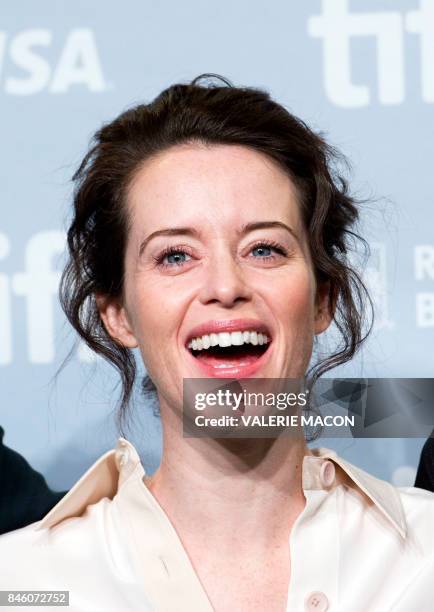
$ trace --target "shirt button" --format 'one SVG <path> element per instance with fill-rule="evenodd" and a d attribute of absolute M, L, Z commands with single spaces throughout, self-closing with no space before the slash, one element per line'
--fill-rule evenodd
<path fill-rule="evenodd" d="M 325 594 L 321 592 L 312 592 L 307 598 L 305 602 L 305 610 L 309 612 L 326 612 L 329 607 L 329 603 L 327 598 Z"/>
<path fill-rule="evenodd" d="M 116 452 L 115 458 L 116 456 L 116 463 L 119 470 L 127 465 L 127 464 L 129 460 L 129 453 L 128 449 L 121 449 Z"/>
<path fill-rule="evenodd" d="M 335 468 L 333 462 L 327 460 L 321 465 L 320 474 L 320 478 L 321 482 L 324 487 L 330 487 L 334 483 L 335 477 Z"/>

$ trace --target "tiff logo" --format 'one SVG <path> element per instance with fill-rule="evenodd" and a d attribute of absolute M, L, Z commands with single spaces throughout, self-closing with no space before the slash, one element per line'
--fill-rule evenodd
<path fill-rule="evenodd" d="M 373 37 L 376 42 L 378 92 L 380 103 L 386 105 L 401 104 L 405 97 L 405 72 L 404 31 L 419 35 L 421 86 L 421 95 L 424 102 L 434 103 L 434 0 L 420 0 L 419 9 L 409 11 L 404 15 L 398 11 L 364 12 L 350 12 L 348 0 L 322 0 L 322 13 L 308 18 L 308 32 L 312 37 L 322 39 L 323 43 L 323 67 L 326 94 L 333 103 L 342 107 L 361 107 L 371 104 L 371 92 L 367 85 L 357 85 L 352 82 L 350 44 L 352 37 Z"/>
<path fill-rule="evenodd" d="M 0 272 L 0 366 L 8 365 L 13 362 L 13 349 L 14 345 L 13 330 L 24 326 L 26 332 L 28 360 L 33 364 L 47 364 L 55 361 L 55 329 L 54 322 L 60 274 L 53 263 L 64 253 L 66 238 L 64 232 L 55 230 L 38 232 L 30 238 L 26 246 L 24 256 L 24 270 L 10 275 Z M 25 299 L 26 309 L 26 322 L 14 323 L 15 311 L 12 300 L 15 295 Z M 7 259 L 11 250 L 11 244 L 7 235 L 0 232 L 0 261 Z M 78 356 L 81 361 L 90 362 L 94 357 L 85 344 L 81 343 L 78 347 Z"/>

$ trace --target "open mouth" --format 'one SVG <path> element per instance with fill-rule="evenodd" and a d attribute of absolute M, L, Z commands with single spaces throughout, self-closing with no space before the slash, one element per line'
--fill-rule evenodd
<path fill-rule="evenodd" d="M 193 337 L 187 342 L 187 348 L 198 364 L 210 376 L 246 376 L 251 375 L 253 369 L 263 361 L 264 354 L 268 352 L 271 342 L 271 336 L 268 331 L 252 329 L 227 332 L 211 333 Z"/>

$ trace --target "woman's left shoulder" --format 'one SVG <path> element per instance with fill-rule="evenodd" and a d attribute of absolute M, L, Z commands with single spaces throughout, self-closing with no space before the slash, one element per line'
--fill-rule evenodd
<path fill-rule="evenodd" d="M 434 492 L 412 486 L 408 486 L 406 487 L 396 487 L 396 491 L 397 490 L 401 499 L 402 503 L 410 508 L 415 507 L 415 508 L 424 509 L 422 508 L 430 509 L 428 508 L 434 509 Z"/>
<path fill-rule="evenodd" d="M 405 510 L 409 512 L 415 512 L 422 513 L 425 511 L 431 511 L 432 516 L 430 517 L 434 519 L 434 492 L 412 486 L 408 486 L 406 487 L 396 487 L 397 490 L 402 503 Z"/>
<path fill-rule="evenodd" d="M 429 540 L 434 550 L 434 493 L 426 490 L 414 487 L 396 487 L 403 509 L 408 533 L 420 536 Z"/>

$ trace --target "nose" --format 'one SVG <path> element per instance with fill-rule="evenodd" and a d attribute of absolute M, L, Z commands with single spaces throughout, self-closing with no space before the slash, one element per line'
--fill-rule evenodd
<path fill-rule="evenodd" d="M 204 271 L 203 283 L 200 291 L 199 298 L 203 304 L 208 304 L 212 303 L 219 304 L 223 307 L 230 308 L 238 304 L 244 303 L 251 299 L 251 292 L 242 273 L 238 264 L 230 252 L 220 252 L 218 256 L 214 256 L 212 260 L 207 265 Z"/>

